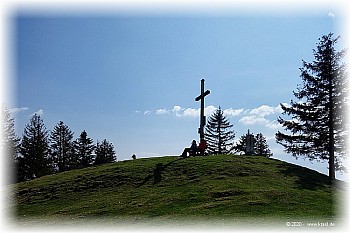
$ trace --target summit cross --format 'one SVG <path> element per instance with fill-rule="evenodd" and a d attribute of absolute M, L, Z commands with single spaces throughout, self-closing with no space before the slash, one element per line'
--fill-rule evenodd
<path fill-rule="evenodd" d="M 200 140 L 203 139 L 204 139 L 204 127 L 206 123 L 206 119 L 204 115 L 204 97 L 210 94 L 210 91 L 208 90 L 207 89 L 204 93 L 204 79 L 202 79 L 201 82 L 201 94 L 195 98 L 195 101 L 201 101 L 200 110 L 200 126 L 198 130 L 198 132 L 200 135 Z"/>

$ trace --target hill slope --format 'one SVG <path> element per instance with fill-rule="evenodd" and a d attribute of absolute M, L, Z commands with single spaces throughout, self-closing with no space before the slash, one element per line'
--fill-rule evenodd
<path fill-rule="evenodd" d="M 341 204 L 339 197 L 344 191 L 340 190 L 338 186 L 332 187 L 328 181 L 327 176 L 312 170 L 277 160 L 260 157 L 223 155 L 204 157 L 194 157 L 183 159 L 176 157 L 167 157 L 132 160 L 56 174 L 13 185 L 14 200 L 13 209 L 16 219 L 40 218 L 59 219 L 72 218 L 77 219 L 98 216 L 127 219 L 163 219 L 200 218 L 204 219 L 227 218 L 246 218 L 291 219 L 295 221 L 299 219 L 321 219 L 334 220 L 339 214 L 337 206 Z"/>

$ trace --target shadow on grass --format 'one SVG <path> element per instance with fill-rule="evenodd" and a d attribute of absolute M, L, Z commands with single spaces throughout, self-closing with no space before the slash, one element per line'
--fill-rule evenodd
<path fill-rule="evenodd" d="M 182 160 L 185 158 L 179 158 L 177 159 L 172 161 L 164 165 L 161 163 L 156 164 L 156 166 L 153 171 L 153 174 L 148 175 L 141 183 L 137 185 L 137 189 L 138 188 L 142 186 L 146 183 L 153 178 L 153 184 L 155 184 L 159 183 L 162 179 L 162 173 L 167 167 L 176 162 L 180 160 Z"/>
<path fill-rule="evenodd" d="M 332 183 L 329 178 L 329 177 L 316 171 L 310 170 L 310 169 L 295 165 L 289 164 L 287 165 L 278 165 L 280 172 L 286 176 L 296 177 L 297 178 L 295 182 L 298 188 L 303 189 L 313 190 L 317 190 L 326 186 L 328 186 L 332 185 Z M 335 182 L 338 183 L 338 181 Z"/>

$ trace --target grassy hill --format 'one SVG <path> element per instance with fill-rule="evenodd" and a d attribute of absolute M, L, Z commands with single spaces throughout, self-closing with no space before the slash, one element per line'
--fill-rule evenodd
<path fill-rule="evenodd" d="M 130 160 L 52 175 L 21 183 L 11 186 L 14 202 L 9 207 L 13 213 L 13 218 L 17 221 L 30 221 L 34 219 L 58 220 L 70 219 L 81 221 L 88 219 L 118 219 L 122 221 L 165 222 L 185 219 L 196 222 L 217 221 L 253 221 L 268 220 L 285 225 L 286 221 L 336 221 L 342 214 L 338 207 L 343 204 L 344 185 L 331 185 L 326 176 L 315 171 L 295 165 L 273 159 L 249 156 L 218 155 L 220 156 L 194 157 L 183 159 L 176 157 L 166 157 Z"/>

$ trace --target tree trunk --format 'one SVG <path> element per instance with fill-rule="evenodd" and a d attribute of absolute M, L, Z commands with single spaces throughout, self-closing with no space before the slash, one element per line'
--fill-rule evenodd
<path fill-rule="evenodd" d="M 334 144 L 334 108 L 333 91 L 332 78 L 330 74 L 330 80 L 329 84 L 330 88 L 329 93 L 329 118 L 329 177 L 331 181 L 335 180 L 335 171 Z"/>

